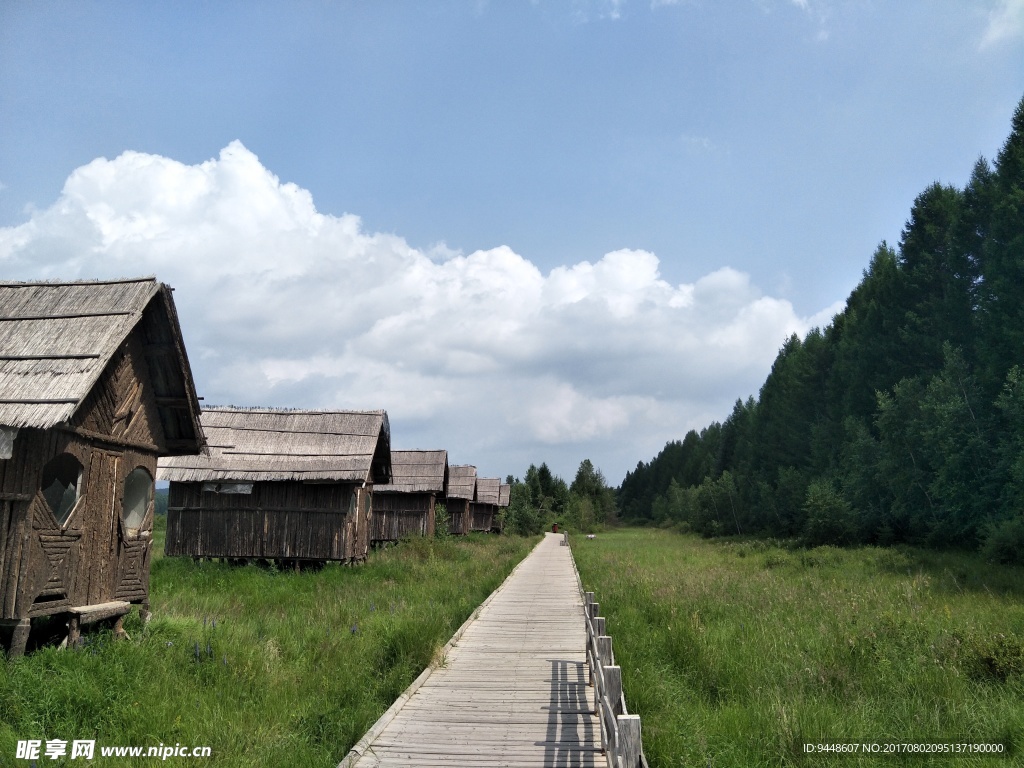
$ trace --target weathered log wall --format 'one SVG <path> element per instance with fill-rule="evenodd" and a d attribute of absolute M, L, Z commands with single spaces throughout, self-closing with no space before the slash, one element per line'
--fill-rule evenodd
<path fill-rule="evenodd" d="M 348 561 L 365 559 L 368 550 L 371 495 L 370 489 L 342 483 L 319 484 L 280 481 L 253 483 L 250 494 L 218 493 L 202 490 L 204 484 L 172 482 L 169 489 L 167 531 L 164 553 L 169 556 L 251 558 L 284 560 L 329 560 Z"/>
<path fill-rule="evenodd" d="M 449 519 L 449 533 L 453 535 L 465 535 L 469 532 L 470 516 L 470 501 L 463 499 L 448 498 L 447 507 Z"/>
<path fill-rule="evenodd" d="M 470 517 L 469 530 L 477 532 L 490 532 L 492 527 L 494 516 L 496 509 L 494 505 L 475 502 L 470 502 Z"/>
<path fill-rule="evenodd" d="M 371 544 L 396 541 L 405 536 L 433 536 L 435 527 L 435 495 L 428 493 L 396 493 L 379 491 L 373 494 L 373 507 L 371 523 Z"/>

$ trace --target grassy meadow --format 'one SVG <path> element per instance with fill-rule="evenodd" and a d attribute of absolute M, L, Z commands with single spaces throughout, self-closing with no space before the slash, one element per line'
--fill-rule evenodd
<path fill-rule="evenodd" d="M 642 716 L 644 748 L 652 768 L 675 766 L 748 768 L 752 766 L 965 765 L 1024 764 L 1024 569 L 989 565 L 973 555 L 908 549 L 791 549 L 771 542 L 707 540 L 657 529 L 629 529 L 599 534 L 594 541 L 575 536 L 572 547 L 585 588 L 596 592 L 623 676 L 628 707 Z M 1000 757 L 805 754 L 803 745 L 835 742 L 920 743 L 1002 743 L 1008 751 Z"/>
<path fill-rule="evenodd" d="M 151 582 L 152 622 L 143 629 L 135 611 L 124 624 L 132 641 L 114 643 L 109 632 L 89 633 L 85 647 L 72 652 L 47 647 L 6 663 L 0 675 L 0 765 L 30 763 L 14 760 L 18 739 L 97 739 L 96 760 L 101 746 L 156 746 L 160 744 L 211 747 L 214 759 L 203 763 L 230 766 L 334 766 L 432 659 L 459 626 L 537 542 L 535 538 L 472 536 L 462 539 L 417 539 L 371 554 L 367 563 L 354 567 L 330 565 L 321 570 L 298 573 L 162 557 L 162 531 L 158 525 Z M 83 761 L 43 760 L 39 765 L 76 765 Z M 131 760 L 110 758 L 107 762 L 132 765 Z M 152 764 L 153 758 L 139 758 L 134 764 Z M 172 757 L 170 763 L 197 762 Z"/>

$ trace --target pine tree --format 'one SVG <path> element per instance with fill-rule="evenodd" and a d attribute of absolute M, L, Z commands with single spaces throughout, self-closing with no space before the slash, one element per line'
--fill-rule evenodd
<path fill-rule="evenodd" d="M 1015 110 L 1011 134 L 997 158 L 994 173 L 983 189 L 984 198 L 992 213 L 981 245 L 979 305 L 981 332 L 980 356 L 983 364 L 983 378 L 991 395 L 995 398 L 1012 366 L 1024 364 L 1024 99 Z"/>

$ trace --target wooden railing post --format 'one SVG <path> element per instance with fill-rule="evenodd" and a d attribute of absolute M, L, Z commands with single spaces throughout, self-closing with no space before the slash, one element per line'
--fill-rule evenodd
<path fill-rule="evenodd" d="M 618 735 L 618 746 L 623 768 L 639 768 L 641 752 L 641 724 L 639 715 L 620 715 L 616 718 Z"/>
<path fill-rule="evenodd" d="M 623 690 L 621 669 L 615 662 L 612 639 L 606 632 L 606 619 L 598 615 L 601 606 L 595 601 L 593 592 L 584 592 L 584 618 L 586 626 L 589 682 L 594 688 L 594 713 L 600 724 L 602 749 L 607 759 L 609 768 L 648 768 L 643 755 L 639 715 L 628 714 Z"/>
<path fill-rule="evenodd" d="M 613 718 L 621 714 L 622 687 L 621 668 L 615 665 L 608 665 L 603 667 L 604 678 L 606 687 L 606 695 L 612 710 Z"/>
<path fill-rule="evenodd" d="M 594 626 L 590 619 L 590 605 L 594 600 L 594 592 L 583 592 L 584 623 L 587 627 L 587 670 L 588 674 L 587 685 L 594 685 L 594 665 L 597 659 L 592 659 L 593 649 L 592 645 L 594 640 Z"/>

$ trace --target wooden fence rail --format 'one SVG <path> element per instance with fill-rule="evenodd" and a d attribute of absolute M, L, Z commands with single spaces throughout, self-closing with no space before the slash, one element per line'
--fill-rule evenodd
<path fill-rule="evenodd" d="M 640 716 L 628 713 L 622 686 L 621 668 L 615 664 L 612 639 L 606 632 L 606 619 L 598 615 L 600 605 L 595 601 L 593 592 L 583 592 L 587 640 L 588 684 L 594 688 L 594 713 L 601 725 L 602 748 L 605 753 L 610 768 L 649 768 L 642 748 Z M 564 532 L 561 545 L 569 546 L 568 532 Z"/>

